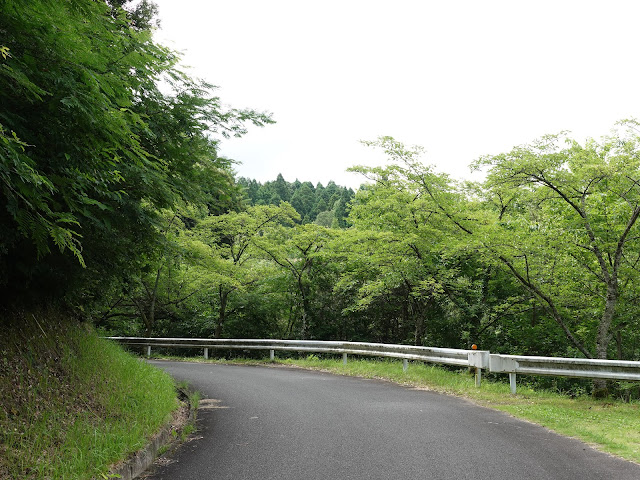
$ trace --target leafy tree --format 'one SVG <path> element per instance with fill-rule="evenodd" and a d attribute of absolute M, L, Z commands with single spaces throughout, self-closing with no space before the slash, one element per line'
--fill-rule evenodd
<path fill-rule="evenodd" d="M 616 132 L 600 141 L 590 140 L 583 145 L 562 135 L 547 136 L 529 146 L 519 147 L 506 154 L 481 159 L 477 164 L 490 166 L 486 184 L 486 197 L 494 206 L 493 213 L 478 230 L 487 239 L 483 242 L 492 253 L 534 297 L 563 330 L 573 345 L 587 357 L 608 358 L 613 328 L 619 331 L 630 327 L 628 313 L 620 311 L 620 301 L 632 292 L 638 281 L 637 270 L 640 253 L 637 221 L 640 214 L 640 149 L 636 122 L 624 122 Z"/>
<path fill-rule="evenodd" d="M 230 295 L 237 291 L 244 291 L 257 283 L 262 276 L 262 265 L 258 262 L 253 262 L 252 250 L 257 239 L 267 234 L 277 226 L 291 224 L 300 217 L 288 203 L 283 203 L 278 206 L 253 206 L 242 212 L 234 212 L 216 216 L 210 216 L 200 222 L 195 231 L 197 238 L 203 246 L 201 258 L 207 273 L 203 273 L 203 283 L 207 284 L 206 288 L 215 290 L 218 313 L 213 337 L 221 338 L 224 326 L 230 313 L 229 308 Z"/>
<path fill-rule="evenodd" d="M 192 259 L 196 253 L 188 239 L 188 234 L 179 212 L 165 211 L 163 216 L 162 241 L 162 248 L 147 256 L 140 270 L 133 272 L 121 282 L 114 285 L 114 291 L 106 296 L 107 305 L 103 308 L 104 313 L 97 317 L 95 323 L 100 326 L 104 326 L 135 335 L 140 333 L 148 337 L 158 335 L 159 323 L 172 321 L 180 316 L 179 310 L 184 307 L 186 302 L 199 292 L 199 282 L 193 276 L 193 270 L 189 268 L 193 263 Z"/>
<path fill-rule="evenodd" d="M 290 185 L 285 180 L 282 175 L 283 174 L 278 174 L 278 175 L 273 185 L 275 191 L 280 199 L 287 202 L 291 199 L 291 192 Z"/>
<path fill-rule="evenodd" d="M 462 340 L 467 342 L 476 335 L 470 325 L 456 327 L 461 335 L 454 339 L 436 335 L 438 330 L 437 319 L 443 317 L 447 296 L 455 297 L 460 283 L 468 288 L 472 285 L 468 278 L 461 275 L 454 252 L 449 251 L 450 239 L 458 231 L 446 219 L 434 214 L 431 199 L 420 192 L 420 179 L 412 177 L 411 169 L 417 168 L 422 149 L 418 147 L 406 147 L 390 137 L 382 137 L 376 142 L 363 142 L 369 146 L 382 149 L 396 162 L 386 167 L 355 167 L 351 169 L 364 175 L 376 183 L 359 191 L 353 203 L 349 220 L 360 234 L 354 237 L 357 241 L 349 244 L 348 250 L 353 253 L 356 268 L 346 279 L 353 275 L 360 279 L 359 299 L 353 308 L 366 309 L 384 297 L 399 306 L 395 314 L 399 317 L 399 333 L 411 327 L 412 333 L 411 343 L 422 345 L 427 335 L 440 344 L 452 342 L 459 347 Z M 447 189 L 450 181 L 446 175 L 435 174 L 430 167 L 424 167 L 420 174 Z M 364 268 L 369 274 L 364 276 L 358 271 Z M 454 196 L 449 202 L 458 201 Z M 425 318 L 429 319 L 429 326 L 425 322 Z M 400 338 L 404 342 L 409 338 Z"/>
<path fill-rule="evenodd" d="M 331 227 L 334 221 L 334 211 L 320 211 L 316 216 L 316 220 L 313 222 L 316 224 L 327 228 Z"/>
<path fill-rule="evenodd" d="M 315 193 L 313 187 L 309 182 L 305 182 L 296 190 L 291 197 L 291 204 L 301 216 L 303 220 L 303 223 L 309 223 L 309 219 L 315 203 Z"/>
<path fill-rule="evenodd" d="M 353 274 L 359 283 L 359 299 L 354 308 L 363 310 L 385 299 L 395 304 L 405 306 L 399 315 L 400 321 L 394 331 L 402 335 L 403 325 L 414 325 L 413 341 L 457 347 L 481 342 L 485 348 L 501 343 L 504 333 L 499 323 L 514 316 L 520 319 L 530 308 L 530 298 L 480 253 L 476 240 L 471 238 L 468 224 L 475 225 L 472 197 L 463 185 L 457 185 L 445 175 L 435 173 L 432 168 L 421 163 L 422 148 L 406 146 L 390 137 L 381 137 L 376 141 L 362 143 L 385 151 L 392 163 L 385 167 L 355 167 L 351 170 L 358 172 L 376 183 L 360 190 L 353 203 L 349 220 L 357 231 L 366 232 L 367 236 L 347 248 L 356 258 L 355 269 L 340 281 L 342 285 Z M 430 323 L 423 324 L 425 315 Z M 363 270 L 369 274 L 357 273 Z"/>
<path fill-rule="evenodd" d="M 184 200 L 207 203 L 212 211 L 218 210 L 216 202 L 228 196 L 230 164 L 216 155 L 216 136 L 243 135 L 247 121 L 260 126 L 271 122 L 270 116 L 247 110 L 225 109 L 210 85 L 189 78 L 177 69 L 178 55 L 152 42 L 148 27 L 153 9 L 147 1 L 128 13 L 121 10 L 119 0 L 108 3 L 83 0 L 64 2 L 5 0 L 0 6 L 0 29 L 3 33 L 0 68 L 0 280 L 8 303 L 27 297 L 59 298 L 66 295 L 83 302 L 104 288 L 104 283 L 141 267 L 140 261 L 162 245 L 160 211 Z M 159 87 L 161 81 L 169 87 L 169 93 Z"/>
<path fill-rule="evenodd" d="M 301 182 L 297 180 L 292 183 L 287 182 L 280 173 L 277 180 L 263 184 L 244 178 L 238 179 L 238 184 L 242 186 L 251 205 L 278 205 L 286 197 L 301 216 L 301 223 L 317 223 L 318 215 L 321 219 L 321 225 L 329 227 L 347 228 L 348 205 L 354 195 L 353 190 L 337 186 L 334 182 L 330 182 L 326 190 L 320 182 L 315 188 L 310 182 Z"/>
<path fill-rule="evenodd" d="M 158 13 L 158 6 L 154 2 L 147 0 L 141 0 L 135 4 L 132 0 L 107 0 L 107 4 L 111 6 L 111 15 L 116 18 L 124 14 L 129 21 L 130 26 L 137 30 L 149 30 L 160 26 L 160 22 L 157 17 Z"/>
<path fill-rule="evenodd" d="M 418 161 L 420 149 L 410 150 L 387 136 L 371 144 L 383 148 L 397 163 L 387 168 L 361 169 L 363 173 L 381 184 L 390 186 L 387 197 L 380 198 L 377 193 L 385 190 L 377 188 L 370 205 L 395 195 L 400 200 L 389 211 L 399 211 L 397 218 L 381 207 L 374 211 L 373 217 L 379 217 L 384 228 L 406 233 L 412 231 L 403 221 L 412 220 L 416 228 L 430 228 L 417 237 L 421 239 L 434 239 L 433 246 L 444 245 L 440 259 L 481 254 L 483 268 L 490 272 L 499 266 L 522 286 L 522 293 L 511 296 L 498 304 L 494 316 L 508 306 L 522 308 L 533 299 L 543 314 L 557 323 L 574 348 L 589 357 L 608 358 L 612 326 L 617 332 L 629 327 L 630 312 L 634 310 L 633 302 L 625 302 L 626 310 L 617 315 L 620 300 L 637 282 L 638 243 L 637 220 L 640 211 L 638 199 L 638 141 L 635 122 L 628 122 L 622 127 L 633 127 L 616 132 L 599 143 L 592 140 L 583 145 L 562 136 L 549 136 L 530 146 L 516 148 L 510 153 L 482 159 L 478 164 L 491 166 L 484 187 L 464 189 L 457 188 L 443 176 L 436 175 Z M 352 217 L 357 225 L 360 206 L 356 203 Z M 429 246 L 417 252 L 434 252 Z M 445 244 L 438 240 L 440 234 L 445 234 Z M 450 265 L 443 272 L 454 273 Z M 447 282 L 440 281 L 444 292 Z M 452 302 L 458 296 L 448 295 Z"/>
<path fill-rule="evenodd" d="M 323 247 L 330 241 L 333 235 L 330 230 L 313 224 L 296 225 L 293 229 L 281 228 L 273 231 L 270 235 L 265 236 L 257 245 L 273 262 L 282 268 L 289 278 L 290 284 L 296 293 L 296 309 L 299 315 L 299 327 L 300 337 L 304 339 L 308 338 L 313 319 L 312 304 L 313 285 L 311 281 L 311 272 L 318 264 Z"/>

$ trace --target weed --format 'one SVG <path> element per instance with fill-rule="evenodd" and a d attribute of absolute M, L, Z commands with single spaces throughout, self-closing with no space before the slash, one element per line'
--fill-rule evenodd
<path fill-rule="evenodd" d="M 192 423 L 188 423 L 182 430 L 181 437 L 181 441 L 185 441 L 189 436 L 190 435 L 195 432 L 195 425 Z"/>
<path fill-rule="evenodd" d="M 0 478 L 106 478 L 110 466 L 145 445 L 148 438 L 164 425 L 177 405 L 173 380 L 165 373 L 125 353 L 118 345 L 98 338 L 89 327 L 65 319 L 53 313 L 42 313 L 37 316 L 23 314 L 14 319 L 12 326 L 5 322 L 0 334 Z"/>

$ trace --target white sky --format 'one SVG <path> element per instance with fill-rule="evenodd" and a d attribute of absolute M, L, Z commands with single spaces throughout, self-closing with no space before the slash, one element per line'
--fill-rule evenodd
<path fill-rule="evenodd" d="M 424 161 L 458 178 L 470 178 L 468 165 L 482 154 L 498 154 L 546 134 L 570 129 L 576 139 L 606 135 L 618 119 L 640 116 L 640 27 L 640 1 L 634 0 L 457 0 L 322 0 L 154 0 L 159 6 L 162 25 L 155 37 L 162 43 L 184 53 L 184 64 L 192 67 L 191 73 L 220 87 L 218 93 L 225 104 L 272 112 L 278 124 L 252 129 L 241 139 L 224 140 L 220 154 L 241 162 L 236 168 L 239 175 L 263 181 L 274 180 L 279 172 L 289 181 L 334 182 L 355 188 L 364 180 L 358 175 L 344 172 L 352 164 L 381 164 L 381 155 L 357 142 L 388 134 L 407 144 L 421 144 L 427 151 Z"/>

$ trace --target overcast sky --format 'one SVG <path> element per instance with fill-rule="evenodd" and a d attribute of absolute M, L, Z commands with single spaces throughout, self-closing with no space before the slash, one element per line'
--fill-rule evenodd
<path fill-rule="evenodd" d="M 182 52 L 192 74 L 219 86 L 218 94 L 226 104 L 272 112 L 277 125 L 251 129 L 243 139 L 224 140 L 220 153 L 241 163 L 236 168 L 239 175 L 263 181 L 274 180 L 279 172 L 285 179 L 358 186 L 364 179 L 344 171 L 354 164 L 380 164 L 383 157 L 358 142 L 387 134 L 407 144 L 417 144 L 426 148 L 425 162 L 458 178 L 469 178 L 468 164 L 483 154 L 498 154 L 547 134 L 569 129 L 577 139 L 606 135 L 618 119 L 640 116 L 640 27 L 640 0 L 537 0 L 341 1 L 227 0 L 154 0 L 160 8 L 161 29 L 155 35 L 160 42 Z"/>

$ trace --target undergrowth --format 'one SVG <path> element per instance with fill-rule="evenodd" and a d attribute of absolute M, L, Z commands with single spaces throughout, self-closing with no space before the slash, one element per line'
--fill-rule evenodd
<path fill-rule="evenodd" d="M 178 405 L 174 383 L 168 375 L 126 353 L 116 344 L 99 338 L 91 328 L 54 313 L 20 313 L 4 319 L 0 328 L 0 479 L 80 479 L 105 478 L 110 466 L 144 446 L 150 437 L 164 425 Z"/>

